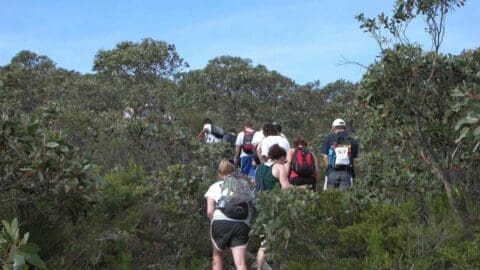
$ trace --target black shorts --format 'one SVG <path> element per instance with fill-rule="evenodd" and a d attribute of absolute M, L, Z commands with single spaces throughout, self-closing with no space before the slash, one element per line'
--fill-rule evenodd
<path fill-rule="evenodd" d="M 301 176 L 297 176 L 289 179 L 289 183 L 296 186 L 309 185 L 311 186 L 313 190 L 316 190 L 316 178 L 315 176 L 305 177 Z"/>
<path fill-rule="evenodd" d="M 218 250 L 222 251 L 228 248 L 233 248 L 247 245 L 249 238 L 249 232 L 250 228 L 246 223 L 237 221 L 216 220 L 211 223 L 211 237 L 214 244 Z"/>

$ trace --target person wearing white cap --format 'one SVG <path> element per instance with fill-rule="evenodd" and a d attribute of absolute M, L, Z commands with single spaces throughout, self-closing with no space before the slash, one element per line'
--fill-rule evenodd
<path fill-rule="evenodd" d="M 321 154 L 323 155 L 323 159 L 326 166 L 324 190 L 333 188 L 348 189 L 353 185 L 353 179 L 355 178 L 354 165 L 354 159 L 358 157 L 359 146 L 356 140 L 349 136 L 346 130 L 346 124 L 344 120 L 340 119 L 335 119 L 332 124 L 332 135 L 328 136 L 323 142 Z"/>

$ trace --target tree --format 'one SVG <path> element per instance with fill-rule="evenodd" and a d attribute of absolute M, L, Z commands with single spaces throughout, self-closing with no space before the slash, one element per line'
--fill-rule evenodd
<path fill-rule="evenodd" d="M 272 115 L 277 116 L 279 115 L 280 104 L 287 92 L 292 91 L 296 86 L 293 81 L 274 71 L 269 71 L 266 67 L 261 65 L 253 66 L 250 59 L 243 59 L 239 57 L 227 56 L 221 56 L 210 60 L 205 69 L 188 72 L 180 83 L 181 98 L 188 108 L 200 109 L 203 115 L 210 114 L 213 119 L 222 119 L 222 121 L 231 125 L 235 123 L 240 126 L 244 120 L 248 118 L 255 122 L 261 122 L 272 119 Z"/>
<path fill-rule="evenodd" d="M 115 49 L 109 50 L 101 50 L 95 55 L 93 70 L 113 76 L 128 77 L 134 77 L 138 79 L 159 78 L 168 78 L 173 79 L 179 70 L 188 66 L 176 51 L 175 46 L 162 41 L 157 41 L 150 38 L 146 38 L 137 44 L 130 41 L 125 41 L 117 44 Z"/>
<path fill-rule="evenodd" d="M 22 51 L 12 58 L 11 63 L 0 69 L 2 85 L 3 86 L 0 90 L 0 97 L 2 101 L 4 110 L 10 109 L 25 112 L 31 112 L 40 105 L 44 104 L 49 100 L 56 100 L 66 94 L 65 82 L 76 73 L 57 68 L 54 62 L 46 56 L 37 54 L 29 51 Z"/>
<path fill-rule="evenodd" d="M 431 1 L 406 0 L 396 2 L 393 17 L 389 18 L 382 13 L 375 19 L 367 19 L 360 15 L 356 18 L 362 23 L 361 27 L 372 34 L 381 46 L 382 52 L 380 60 L 370 67 L 362 82 L 359 98 L 361 104 L 365 109 L 361 113 L 369 112 L 371 125 L 387 127 L 390 132 L 397 132 L 400 145 L 400 153 L 410 153 L 423 161 L 424 166 L 429 169 L 443 186 L 451 206 L 459 218 L 461 213 L 457 202 L 454 196 L 454 185 L 461 180 L 456 170 L 458 161 L 456 156 L 457 150 L 461 146 L 454 141 L 454 124 L 447 118 L 453 90 L 465 80 L 469 75 L 463 72 L 454 62 L 454 57 L 439 55 L 438 50 L 444 34 L 446 14 L 455 7 L 464 5 L 464 1 L 445 0 Z M 432 52 L 425 53 L 418 45 L 412 45 L 405 34 L 406 26 L 417 16 L 422 17 L 426 23 L 426 29 L 432 40 Z M 383 47 L 390 40 L 382 34 L 382 30 L 387 30 L 397 43 L 393 43 L 387 48 Z"/>

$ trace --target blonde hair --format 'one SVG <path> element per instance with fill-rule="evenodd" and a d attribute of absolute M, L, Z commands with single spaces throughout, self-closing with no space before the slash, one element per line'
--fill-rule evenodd
<path fill-rule="evenodd" d="M 217 171 L 219 175 L 224 176 L 233 174 L 235 172 L 235 168 L 234 165 L 227 160 L 221 160 L 219 164 L 218 169 Z"/>

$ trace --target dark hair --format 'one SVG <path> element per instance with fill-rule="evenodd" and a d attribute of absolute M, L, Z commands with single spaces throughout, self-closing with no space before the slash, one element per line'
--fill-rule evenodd
<path fill-rule="evenodd" d="M 282 132 L 282 128 L 281 124 L 275 122 L 273 123 L 272 124 L 275 129 L 276 129 L 279 134 Z"/>
<path fill-rule="evenodd" d="M 274 127 L 272 123 L 266 123 L 263 128 L 263 132 L 265 137 L 270 136 L 278 135 L 277 129 Z"/>
<path fill-rule="evenodd" d="M 286 157 L 286 150 L 278 145 L 279 144 L 275 144 L 271 146 L 268 152 L 268 157 L 273 160 L 277 160 L 282 157 Z"/>
<path fill-rule="evenodd" d="M 206 124 L 212 124 L 212 120 L 208 118 L 205 118 L 204 123 L 203 121 L 204 126 Z"/>
<path fill-rule="evenodd" d="M 306 147 L 308 146 L 308 142 L 301 136 L 299 135 L 294 138 L 293 145 L 296 147 L 301 146 Z"/>
<path fill-rule="evenodd" d="M 253 126 L 251 121 L 250 120 L 246 120 L 244 123 L 245 128 L 246 127 L 250 127 L 251 128 Z"/>
<path fill-rule="evenodd" d="M 230 133 L 237 134 L 237 130 L 235 128 L 231 128 L 227 131 Z"/>

